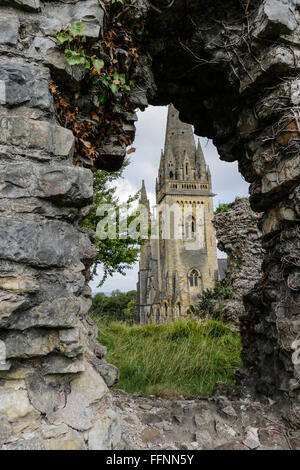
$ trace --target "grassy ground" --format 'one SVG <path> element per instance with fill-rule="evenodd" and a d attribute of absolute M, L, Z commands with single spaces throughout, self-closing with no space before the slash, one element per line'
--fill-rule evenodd
<path fill-rule="evenodd" d="M 169 324 L 140 326 L 129 326 L 125 324 L 116 322 L 103 324 L 93 318 L 99 324 L 99 341 L 108 347 L 107 361 L 117 366 L 120 370 L 121 377 L 117 387 L 123 389 L 129 393 L 140 392 L 146 395 L 153 394 L 165 397 L 169 397 L 181 395 L 188 397 L 198 395 L 207 396 L 211 394 L 216 380 L 234 384 L 234 372 L 240 364 L 240 354 L 241 346 L 239 334 L 232 331 L 221 323 L 216 321 L 210 320 L 200 323 L 193 321 L 181 321 Z"/>

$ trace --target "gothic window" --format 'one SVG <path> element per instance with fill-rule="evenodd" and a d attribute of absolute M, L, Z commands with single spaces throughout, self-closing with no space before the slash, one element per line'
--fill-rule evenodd
<path fill-rule="evenodd" d="M 169 176 L 170 174 L 170 179 L 173 179 L 173 172 L 171 170 L 170 172 Z"/>
<path fill-rule="evenodd" d="M 190 288 L 191 287 L 199 287 L 200 285 L 200 277 L 199 273 L 196 269 L 192 269 L 188 277 L 189 281 Z"/>
<path fill-rule="evenodd" d="M 168 314 L 168 305 L 165 301 L 164 306 L 164 311 L 166 317 Z"/>
<path fill-rule="evenodd" d="M 196 228 L 196 222 L 194 216 L 191 215 L 187 217 L 185 225 L 185 231 L 186 239 L 193 239 L 195 238 Z"/>
<path fill-rule="evenodd" d="M 180 318 L 181 316 L 181 305 L 179 301 L 176 305 L 176 314 L 177 318 Z"/>

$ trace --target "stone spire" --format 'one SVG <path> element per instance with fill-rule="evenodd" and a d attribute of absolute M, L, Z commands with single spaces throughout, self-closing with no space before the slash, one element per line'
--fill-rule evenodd
<path fill-rule="evenodd" d="M 189 159 L 191 165 L 195 165 L 195 144 L 193 130 L 192 126 L 190 124 L 184 123 L 179 119 L 179 113 L 172 104 L 170 104 L 168 110 L 167 124 L 165 140 L 165 145 L 164 154 L 166 165 L 169 159 L 174 159 L 177 166 L 183 163 L 183 160 L 185 156 Z"/>
<path fill-rule="evenodd" d="M 203 182 L 210 182 L 210 171 L 206 163 L 206 162 L 203 151 L 201 146 L 200 139 L 198 139 L 197 149 L 196 154 L 196 164 L 198 172 L 198 178 Z"/>
<path fill-rule="evenodd" d="M 145 189 L 145 184 L 144 180 L 142 180 L 142 184 L 140 198 L 140 202 L 147 203 L 149 202 L 147 196 L 146 187 Z"/>

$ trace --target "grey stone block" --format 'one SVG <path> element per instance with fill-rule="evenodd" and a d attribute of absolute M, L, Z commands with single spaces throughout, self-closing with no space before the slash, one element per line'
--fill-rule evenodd
<path fill-rule="evenodd" d="M 31 11 L 36 12 L 40 10 L 40 0 L 0 0 L 0 6 L 12 6 L 20 8 L 26 11 Z"/>
<path fill-rule="evenodd" d="M 13 106 L 25 104 L 31 107 L 38 107 L 42 109 L 49 110 L 53 110 L 52 98 L 49 91 L 49 85 L 50 76 L 49 71 L 45 68 L 37 67 L 23 66 L 16 64 L 2 64 L 0 66 L 0 81 L 5 82 L 5 104 L 9 106 Z"/>
<path fill-rule="evenodd" d="M 50 199 L 58 202 L 60 206 L 65 203 L 72 204 L 72 206 L 81 206 L 93 203 L 93 179 L 92 174 L 89 170 L 72 166 L 44 165 L 26 162 L 18 162 L 4 165 L 0 168 L 0 183 L 2 187 L 2 196 L 6 198 L 18 198 L 33 197 Z"/>
<path fill-rule="evenodd" d="M 97 0 L 83 0 L 71 5 L 55 4 L 48 4 L 44 6 L 44 8 L 48 15 L 55 18 L 62 18 L 65 26 L 67 26 L 76 22 L 83 22 L 86 26 L 85 35 L 89 38 L 97 39 L 102 31 L 103 29 L 104 11 Z"/>
<path fill-rule="evenodd" d="M 4 44 L 7 45 L 14 46 L 17 44 L 19 36 L 19 21 L 18 17 L 10 15 L 9 16 L 1 15 L 0 20 L 0 45 Z"/>
<path fill-rule="evenodd" d="M 32 119 L 27 119 L 23 117 L 2 117 L 0 119 L 0 143 L 5 144 L 9 144 L 17 146 L 21 148 L 33 148 L 43 150 L 57 156 L 72 157 L 74 150 L 74 137 L 71 131 L 54 124 L 44 121 L 36 121 Z"/>
<path fill-rule="evenodd" d="M 36 265 L 45 267 L 50 266 L 69 266 L 75 258 L 79 263 L 79 253 L 78 249 L 79 243 L 79 234 L 72 226 L 64 223 L 48 222 L 39 222 L 41 223 L 4 218 L 0 218 L 0 258 L 18 262 L 28 263 L 30 265 Z"/>

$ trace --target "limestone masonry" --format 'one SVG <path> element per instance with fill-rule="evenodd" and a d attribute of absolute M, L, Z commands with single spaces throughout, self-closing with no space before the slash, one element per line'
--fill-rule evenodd
<path fill-rule="evenodd" d="M 94 234 L 82 228 L 84 219 L 90 212 L 93 202 L 93 178 L 89 168 L 119 169 L 125 155 L 126 144 L 134 138 L 135 109 L 144 109 L 149 105 L 174 105 L 182 121 L 194 125 L 196 135 L 212 138 L 223 161 L 238 161 L 239 171 L 250 184 L 250 202 L 252 210 L 263 214 L 261 224 L 263 250 L 262 277 L 247 296 L 241 327 L 243 347 L 243 382 L 254 388 L 267 402 L 267 397 L 286 403 L 282 412 L 289 429 L 285 434 L 291 446 L 290 429 L 300 429 L 300 312 L 299 240 L 300 196 L 300 0 L 175 0 L 137 0 L 124 7 L 118 2 L 95 0 L 0 0 L 0 445 L 2 449 L 109 449 L 118 447 L 121 439 L 120 423 L 108 389 L 117 377 L 103 360 L 104 353 L 96 342 L 97 331 L 88 317 L 91 294 L 87 281 L 96 253 L 91 241 Z M 57 45 L 56 34 L 78 21 L 86 23 L 87 43 L 105 63 L 107 69 L 133 77 L 135 85 L 127 95 L 127 109 L 121 92 L 111 97 L 109 121 L 118 125 L 105 127 L 91 118 L 96 108 L 100 122 L 103 110 L 85 83 L 86 69 L 81 66 L 71 67 L 66 63 L 63 51 Z M 101 158 L 95 161 L 85 155 L 78 155 L 78 137 L 58 120 L 49 85 L 50 79 L 64 99 L 71 99 L 78 111 L 77 124 L 84 122 L 104 136 L 95 153 Z M 167 200 L 192 201 L 194 197 L 179 198 L 169 185 L 177 182 L 163 180 L 157 191 Z M 171 283 L 173 269 L 165 263 Z M 210 269 L 216 269 L 214 254 Z"/>
<path fill-rule="evenodd" d="M 156 195 L 158 231 L 158 239 L 151 239 L 141 247 L 141 253 L 137 288 L 136 319 L 137 323 L 159 323 L 185 317 L 190 306 L 197 302 L 199 296 L 204 289 L 213 288 L 218 275 L 218 268 L 215 231 L 212 224 L 213 212 L 213 197 L 210 170 L 206 163 L 199 140 L 196 149 L 192 126 L 181 122 L 174 106 L 169 106 L 164 150 L 161 155 L 158 178 L 156 182 Z M 146 205 L 150 220 L 150 208 L 143 182 L 140 203 Z"/>

